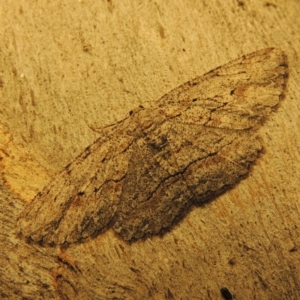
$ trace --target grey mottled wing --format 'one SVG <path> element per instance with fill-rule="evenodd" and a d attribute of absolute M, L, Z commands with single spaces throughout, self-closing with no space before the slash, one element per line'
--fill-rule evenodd
<path fill-rule="evenodd" d="M 181 114 L 171 119 L 167 119 L 156 129 L 148 133 L 135 144 L 134 149 L 135 154 L 131 156 L 128 169 L 128 174 L 124 180 L 123 191 L 117 213 L 118 217 L 112 228 L 126 240 L 133 240 L 159 233 L 168 229 L 185 215 L 193 204 L 201 204 L 226 191 L 247 175 L 251 164 L 258 156 L 262 148 L 259 141 L 251 131 L 247 130 L 226 129 L 187 124 L 181 121 Z M 189 108 L 182 108 L 182 114 Z M 149 116 L 153 111 L 148 111 Z"/>
<path fill-rule="evenodd" d="M 199 204 L 211 199 L 232 187 L 248 174 L 252 162 L 258 157 L 262 147 L 255 131 L 263 122 L 268 114 L 274 110 L 283 96 L 288 76 L 288 69 L 287 58 L 282 51 L 272 48 L 268 48 L 263 50 L 244 56 L 180 86 L 165 95 L 157 101 L 153 107 L 141 111 L 132 117 L 145 134 L 145 144 L 160 150 L 156 155 L 152 154 L 142 158 L 140 162 L 153 164 L 153 157 L 159 165 L 172 166 L 166 169 L 170 175 L 165 177 L 157 187 L 145 201 L 131 201 L 130 196 L 131 189 L 125 189 L 129 194 L 120 201 L 120 211 L 118 220 L 113 227 L 126 241 L 158 233 L 162 230 L 167 229 L 177 220 L 183 217 L 192 203 Z M 138 167 L 142 164 L 136 161 L 130 165 Z M 147 186 L 147 179 L 139 188 L 142 189 Z M 164 122 L 159 119 L 160 115 L 165 115 Z M 146 153 L 140 149 L 140 153 Z"/>
<path fill-rule="evenodd" d="M 59 174 L 39 193 L 21 215 L 18 224 L 20 234 L 30 240 L 44 244 L 56 245 L 60 244 L 78 242 L 96 234 L 108 226 L 113 219 L 121 195 L 123 179 L 127 172 L 128 166 L 130 145 L 138 138 L 141 133 L 139 128 L 129 120 L 125 120 L 115 125 L 105 128 L 101 131 L 101 136 Z"/>
<path fill-rule="evenodd" d="M 279 101 L 283 97 L 286 84 L 288 77 L 288 63 L 286 55 L 283 51 L 273 48 L 268 48 L 243 56 L 190 81 L 171 91 L 159 99 L 155 104 L 162 107 L 167 105 L 180 106 L 188 104 L 192 102 L 200 102 L 203 108 L 209 110 L 210 116 L 210 121 L 206 124 L 218 127 L 236 128 L 243 129 L 251 127 L 255 123 L 263 121 L 268 114 L 278 105 Z"/>

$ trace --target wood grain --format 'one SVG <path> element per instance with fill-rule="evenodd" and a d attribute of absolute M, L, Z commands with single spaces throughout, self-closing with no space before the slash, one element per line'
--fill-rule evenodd
<path fill-rule="evenodd" d="M 299 243 L 300 148 L 299 89 L 299 3 L 294 0 L 265 2 L 257 0 L 247 1 L 157 1 L 153 2 L 115 1 L 14 1 L 1 2 L 0 51 L 0 72 L 1 172 L 7 196 L 2 196 L 0 220 L 1 232 L 0 292 L 3 299 L 223 299 L 219 290 L 225 286 L 236 299 L 299 299 Z M 285 52 L 289 58 L 290 74 L 286 98 L 260 131 L 266 152 L 254 167 L 254 172 L 234 189 L 205 206 L 192 211 L 182 222 L 166 235 L 128 245 L 109 230 L 91 241 L 59 251 L 51 248 L 46 250 L 17 239 L 13 225 L 24 204 L 18 201 L 29 203 L 44 185 L 98 136 L 94 129 L 119 121 L 131 110 L 141 104 L 145 106 L 178 85 L 240 56 L 267 47 L 275 47 Z"/>

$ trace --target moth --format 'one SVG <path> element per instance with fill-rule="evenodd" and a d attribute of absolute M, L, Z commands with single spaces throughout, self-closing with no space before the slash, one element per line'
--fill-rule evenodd
<path fill-rule="evenodd" d="M 211 200 L 234 186 L 249 173 L 250 166 L 258 157 L 263 147 L 257 135 L 257 130 L 264 122 L 268 114 L 274 110 L 284 95 L 288 76 L 288 66 L 286 54 L 278 49 L 268 48 L 241 57 L 215 69 L 176 88 L 148 106 L 141 106 L 132 111 L 123 119 L 117 123 L 103 128 L 98 139 L 69 164 L 40 192 L 36 196 L 18 219 L 18 233 L 29 241 L 37 242 L 43 245 L 66 245 L 87 240 L 111 228 L 121 237 L 129 242 L 165 232 L 184 217 L 191 208 Z"/>

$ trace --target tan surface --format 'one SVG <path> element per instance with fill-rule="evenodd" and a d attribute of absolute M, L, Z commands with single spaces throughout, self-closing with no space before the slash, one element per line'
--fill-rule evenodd
<path fill-rule="evenodd" d="M 0 146 L 2 179 L 6 182 L 0 194 L 1 205 L 0 220 L 1 231 L 0 294 L 4 299 L 20 299 L 24 297 L 38 299 L 170 299 L 221 299 L 220 288 L 225 286 L 235 295 L 235 299 L 299 299 L 300 282 L 299 247 L 299 199 L 300 193 L 299 150 L 299 52 L 300 4 L 296 1 L 190 1 L 175 1 L 6 1 L 1 4 L 0 76 Z M 204 207 L 195 209 L 172 231 L 162 238 L 156 237 L 129 246 L 110 231 L 87 243 L 72 247 L 62 253 L 59 249 L 42 249 L 38 246 L 29 246 L 14 236 L 14 222 L 21 210 L 48 181 L 98 136 L 93 129 L 115 122 L 140 104 L 157 99 L 171 89 L 188 80 L 240 56 L 269 46 L 280 48 L 289 56 L 290 74 L 286 98 L 260 131 L 264 143 L 265 151 L 248 178 L 226 194 Z"/>

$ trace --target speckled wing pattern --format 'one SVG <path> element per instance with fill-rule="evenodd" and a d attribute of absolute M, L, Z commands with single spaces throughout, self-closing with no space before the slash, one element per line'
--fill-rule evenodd
<path fill-rule="evenodd" d="M 139 107 L 118 123 L 103 128 L 98 139 L 88 147 L 41 191 L 27 207 L 18 220 L 18 233 L 29 241 L 33 241 L 45 245 L 66 245 L 87 240 L 111 228 L 126 241 L 132 241 L 164 232 L 182 219 L 192 206 L 207 202 L 232 187 L 248 174 L 251 163 L 255 161 L 263 147 L 255 132 L 263 123 L 267 115 L 276 108 L 284 93 L 288 76 L 287 56 L 281 51 L 273 48 L 267 48 L 242 57 L 181 85 L 147 107 Z"/>

